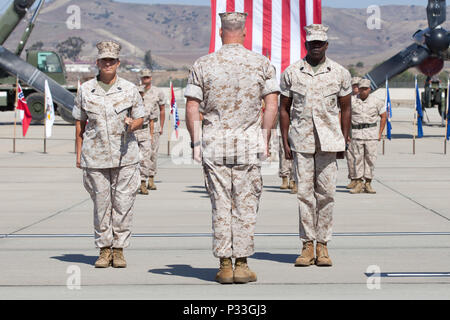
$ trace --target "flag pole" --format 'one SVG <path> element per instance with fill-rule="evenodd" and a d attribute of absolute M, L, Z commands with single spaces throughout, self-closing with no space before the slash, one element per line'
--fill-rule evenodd
<path fill-rule="evenodd" d="M 418 115 L 417 99 L 421 99 L 419 98 L 417 93 L 418 91 L 417 74 L 415 77 L 415 104 L 414 113 L 413 132 L 413 155 L 417 154 L 416 153 L 416 128 L 418 129 L 417 119 Z"/>
<path fill-rule="evenodd" d="M 446 105 L 446 109 L 444 110 L 443 117 L 441 117 L 447 121 L 443 122 L 447 124 L 444 126 L 445 130 L 444 137 L 444 155 L 447 155 L 447 136 L 449 123 L 448 119 L 449 113 L 450 93 L 450 78 L 448 78 L 447 89 Z M 446 110 L 446 114 L 445 112 Z"/>
<path fill-rule="evenodd" d="M 172 101 L 170 103 L 170 110 L 168 120 L 169 124 L 168 137 L 168 156 L 172 155 L 171 154 L 170 146 L 170 142 L 173 131 L 171 120 L 172 120 Z M 172 85 L 173 85 L 171 80 L 171 78 L 169 83 L 170 89 L 170 94 L 172 100 Z"/>
<path fill-rule="evenodd" d="M 385 147 L 386 131 L 386 127 L 387 127 L 386 125 L 383 131 L 382 138 L 382 151 L 383 157 L 385 154 Z M 386 100 L 385 105 L 388 106 L 388 80 L 386 76 Z M 389 110 L 387 110 L 387 117 L 388 117 L 387 121 L 389 121 Z"/>
<path fill-rule="evenodd" d="M 13 147 L 13 153 L 16 153 L 16 134 L 17 120 L 17 116 L 18 98 L 18 85 L 19 83 L 18 76 L 16 76 L 16 89 L 15 102 L 14 119 L 14 130 Z"/>
<path fill-rule="evenodd" d="M 417 113 L 416 111 L 414 115 L 413 130 L 413 155 L 417 154 L 416 153 L 416 134 L 417 118 Z"/>
<path fill-rule="evenodd" d="M 47 146 L 46 147 L 47 140 L 46 136 L 47 120 L 48 117 L 47 112 L 47 93 L 45 89 L 44 92 L 44 111 L 45 115 L 44 124 L 44 154 L 48 153 L 46 152 Z"/>

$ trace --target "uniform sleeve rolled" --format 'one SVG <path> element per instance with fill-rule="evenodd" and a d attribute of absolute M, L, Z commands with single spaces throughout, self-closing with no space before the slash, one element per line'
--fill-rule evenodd
<path fill-rule="evenodd" d="M 82 121 L 86 121 L 88 118 L 86 113 L 83 109 L 82 102 L 82 92 L 81 88 L 80 88 L 77 93 L 75 100 L 75 104 L 72 111 L 72 116 L 77 120 Z"/>
<path fill-rule="evenodd" d="M 281 76 L 281 81 L 280 85 L 281 89 L 281 95 L 285 96 L 286 97 L 292 97 L 291 86 L 291 80 L 289 70 L 288 72 L 288 69 L 284 71 Z"/>
<path fill-rule="evenodd" d="M 381 115 L 387 112 L 387 110 L 386 106 L 383 101 L 378 99 L 378 107 L 377 105 L 378 110 L 378 114 Z"/>
<path fill-rule="evenodd" d="M 158 105 L 161 106 L 165 105 L 166 103 L 165 96 L 163 92 L 161 91 L 163 90 L 159 90 L 158 99 Z"/>
<path fill-rule="evenodd" d="M 341 86 L 340 91 L 338 95 L 340 97 L 344 97 L 352 93 L 351 76 L 350 72 L 348 70 L 344 69 L 343 68 L 342 75 Z"/>
<path fill-rule="evenodd" d="M 146 115 L 143 100 L 136 86 L 132 89 L 133 91 L 132 111 L 131 115 L 133 119 L 135 119 L 144 118 Z"/>
<path fill-rule="evenodd" d="M 265 84 L 262 94 L 263 97 L 273 93 L 280 93 L 280 89 L 276 76 L 276 71 L 275 67 L 271 64 L 269 60 L 267 60 L 266 63 L 264 70 Z"/>
<path fill-rule="evenodd" d="M 191 69 L 188 80 L 188 82 L 184 95 L 187 98 L 193 98 L 202 101 L 204 100 L 203 89 L 203 79 L 201 71 L 201 69 L 196 62 Z"/>

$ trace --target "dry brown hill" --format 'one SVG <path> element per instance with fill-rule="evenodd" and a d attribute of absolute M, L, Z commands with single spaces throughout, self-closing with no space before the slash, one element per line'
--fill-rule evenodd
<path fill-rule="evenodd" d="M 57 44 L 72 36 L 79 36 L 87 42 L 81 55 L 81 60 L 93 60 L 96 52 L 95 45 L 100 39 L 111 38 L 120 41 L 124 48 L 123 53 L 127 59 L 141 63 L 146 50 L 151 49 L 155 59 L 161 66 L 179 68 L 190 65 L 195 59 L 208 52 L 210 33 L 210 7 L 182 5 L 153 5 L 122 3 L 104 0 L 79 0 L 75 1 L 65 0 L 56 0 L 46 5 L 42 12 L 28 45 L 38 41 L 44 41 L 45 47 L 55 48 Z M 367 68 L 382 61 L 404 48 L 412 42 L 411 37 L 418 28 L 426 28 L 426 14 L 425 7 L 415 6 L 382 6 L 381 10 L 382 28 L 378 30 L 369 30 L 366 25 L 368 15 L 365 9 L 345 9 L 323 8 L 324 23 L 329 25 L 331 37 L 329 55 L 336 60 L 346 65 L 362 61 Z M 66 11 L 69 5 L 78 5 L 81 9 L 81 30 L 68 30 L 65 23 L 69 15 Z M 15 48 L 25 24 L 23 23 L 5 45 L 10 48 Z"/>

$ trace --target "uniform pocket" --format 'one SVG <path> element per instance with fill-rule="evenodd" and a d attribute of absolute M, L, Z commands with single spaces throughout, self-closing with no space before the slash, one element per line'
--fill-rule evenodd
<path fill-rule="evenodd" d="M 94 101 L 89 101 L 88 99 L 83 107 L 83 108 L 87 115 L 90 121 L 98 119 L 101 115 L 103 111 L 103 110 L 99 104 Z"/>
<path fill-rule="evenodd" d="M 131 106 L 129 105 L 119 105 L 114 108 L 116 113 L 119 115 L 123 114 L 129 117 L 131 116 L 127 110 L 131 111 Z"/>
<path fill-rule="evenodd" d="M 338 96 L 339 90 L 337 87 L 332 86 L 325 88 L 323 92 L 324 102 L 324 103 L 327 110 L 337 114 L 339 110 L 338 105 Z"/>
<path fill-rule="evenodd" d="M 291 89 L 293 96 L 294 104 L 301 105 L 303 105 L 306 99 L 306 86 L 293 86 Z"/>

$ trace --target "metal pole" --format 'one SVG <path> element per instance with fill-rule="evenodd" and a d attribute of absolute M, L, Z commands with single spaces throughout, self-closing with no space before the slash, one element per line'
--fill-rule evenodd
<path fill-rule="evenodd" d="M 44 111 L 45 115 L 44 122 L 44 154 L 48 153 L 47 152 L 47 140 L 46 136 L 47 118 L 47 93 L 46 91 L 48 90 L 45 90 L 44 95 Z"/>
<path fill-rule="evenodd" d="M 447 79 L 447 99 L 445 99 L 447 106 L 442 113 L 442 121 L 446 120 L 447 122 L 445 126 L 444 141 L 444 155 L 447 155 L 447 141 L 448 123 L 448 116 L 450 101 L 450 79 Z M 444 112 L 447 111 L 447 113 Z"/>
<path fill-rule="evenodd" d="M 169 112 L 169 116 L 168 119 L 169 123 L 168 124 L 169 128 L 168 133 L 168 156 L 172 155 L 171 154 L 170 141 L 173 130 L 171 121 L 172 117 L 172 113 L 173 112 Z M 172 95 L 172 82 L 170 77 L 170 91 L 170 95 Z M 171 100 L 170 107 L 170 111 L 172 110 L 172 102 Z"/>
<path fill-rule="evenodd" d="M 18 77 L 16 77 L 16 91 L 15 100 L 14 125 L 14 131 L 13 148 L 13 153 L 16 153 L 16 127 L 17 119 L 16 121 L 17 116 L 18 98 Z"/>
<path fill-rule="evenodd" d="M 416 153 L 416 132 L 415 134 L 417 119 L 417 114 L 416 112 L 414 116 L 413 131 L 413 155 L 417 154 Z"/>
<path fill-rule="evenodd" d="M 170 141 L 173 130 L 171 123 L 171 115 L 169 112 L 169 119 L 168 117 L 169 122 L 168 139 L 168 156 L 172 155 L 171 154 Z"/>

